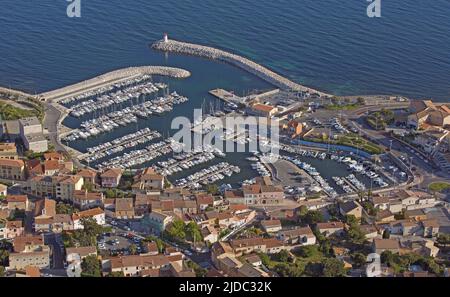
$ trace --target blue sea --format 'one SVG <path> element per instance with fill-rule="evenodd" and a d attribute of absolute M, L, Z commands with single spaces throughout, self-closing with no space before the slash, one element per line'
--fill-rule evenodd
<path fill-rule="evenodd" d="M 168 32 L 171 38 L 223 48 L 248 57 L 296 81 L 315 88 L 340 95 L 357 94 L 398 94 L 418 98 L 428 98 L 450 102 L 450 0 L 382 0 L 382 17 L 377 19 L 367 17 L 366 10 L 367 0 L 129 0 L 81 0 L 82 18 L 68 18 L 66 14 L 67 1 L 63 0 L 0 0 L 0 85 L 35 92 L 41 92 L 76 82 L 110 70 L 135 65 L 173 65 L 185 68 L 208 79 L 209 64 L 197 58 L 168 57 L 148 48 L 149 43 L 161 38 L 163 32 Z M 223 76 L 213 76 L 226 84 L 233 72 L 227 68 Z M 251 78 L 237 71 L 242 83 Z"/>

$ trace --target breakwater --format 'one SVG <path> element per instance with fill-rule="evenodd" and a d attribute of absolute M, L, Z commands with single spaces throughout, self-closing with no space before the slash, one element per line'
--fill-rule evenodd
<path fill-rule="evenodd" d="M 322 96 L 332 96 L 332 95 L 312 89 L 294 82 L 246 58 L 221 50 L 210 47 L 172 40 L 162 40 L 155 42 L 151 47 L 156 50 L 196 56 L 225 62 L 240 68 L 282 89 L 288 90 L 308 92 L 312 94 L 316 93 Z"/>
<path fill-rule="evenodd" d="M 106 73 L 91 79 L 58 89 L 43 93 L 39 95 L 46 100 L 51 100 L 58 101 L 70 96 L 74 96 L 80 93 L 112 84 L 141 75 L 155 75 L 166 76 L 180 79 L 189 77 L 192 74 L 188 71 L 183 69 L 177 68 L 158 66 L 143 66 L 141 67 L 132 67 L 121 69 Z"/>

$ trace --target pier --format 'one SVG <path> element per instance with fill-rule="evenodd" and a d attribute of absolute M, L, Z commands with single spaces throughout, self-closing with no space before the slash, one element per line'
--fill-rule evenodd
<path fill-rule="evenodd" d="M 224 62 L 240 68 L 284 90 L 298 91 L 317 94 L 324 97 L 330 97 L 333 95 L 312 89 L 291 81 L 269 69 L 241 56 L 210 47 L 166 39 L 155 42 L 152 46 L 153 49 L 165 52 L 170 52 L 196 56 Z"/>
<path fill-rule="evenodd" d="M 39 94 L 39 96 L 43 98 L 47 101 L 51 101 L 52 100 L 56 102 L 65 98 L 95 89 L 107 86 L 124 80 L 143 75 L 155 75 L 166 76 L 180 79 L 189 77 L 192 74 L 188 71 L 183 69 L 177 68 L 158 66 L 144 66 L 140 67 L 131 67 L 106 73 L 91 79 L 87 80 L 68 86 L 55 90 Z"/>
<path fill-rule="evenodd" d="M 226 102 L 227 103 L 234 103 L 236 104 L 243 103 L 241 104 L 245 103 L 245 98 L 241 97 L 238 96 L 230 92 L 223 89 L 216 89 L 209 91 L 209 95 L 210 94 Z"/>

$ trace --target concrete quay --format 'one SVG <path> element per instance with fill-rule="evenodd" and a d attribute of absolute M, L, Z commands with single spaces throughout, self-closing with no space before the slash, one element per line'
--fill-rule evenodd
<path fill-rule="evenodd" d="M 39 96 L 47 101 L 58 101 L 68 97 L 74 96 L 91 90 L 116 83 L 121 81 L 126 80 L 142 75 L 158 75 L 181 79 L 189 77 L 192 74 L 188 71 L 183 69 L 177 68 L 158 66 L 143 66 L 141 67 L 132 67 L 121 69 L 106 73 L 91 79 L 87 80 L 68 86 L 62 88 L 39 94 Z"/>
<path fill-rule="evenodd" d="M 319 94 L 321 96 L 332 96 L 332 95 L 312 89 L 291 81 L 288 79 L 244 57 L 221 50 L 210 47 L 188 43 L 168 39 L 166 40 L 162 40 L 155 42 L 152 46 L 153 49 L 165 52 L 169 52 L 197 56 L 207 58 L 209 59 L 222 61 L 240 68 L 259 77 L 264 80 L 282 89 L 296 91 L 300 91 Z"/>

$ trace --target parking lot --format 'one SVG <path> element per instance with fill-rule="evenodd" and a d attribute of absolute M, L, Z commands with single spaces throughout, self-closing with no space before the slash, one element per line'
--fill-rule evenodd
<path fill-rule="evenodd" d="M 98 243 L 99 249 L 109 251 L 113 253 L 120 253 L 127 254 L 129 253 L 129 249 L 132 244 L 136 245 L 138 253 L 141 249 L 140 240 L 132 238 L 128 238 L 124 233 L 124 235 L 116 235 L 112 235 L 100 237 Z"/>

